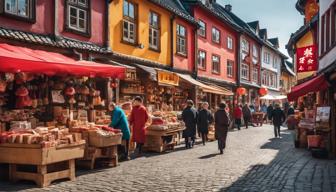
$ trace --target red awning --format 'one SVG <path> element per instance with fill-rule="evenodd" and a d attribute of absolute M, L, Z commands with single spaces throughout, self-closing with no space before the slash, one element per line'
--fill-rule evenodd
<path fill-rule="evenodd" d="M 66 74 L 78 76 L 98 77 L 102 77 L 109 78 L 107 77 L 122 79 L 125 77 L 125 67 L 109 65 L 110 64 L 102 64 L 94 62 L 88 61 L 78 61 L 71 58 L 58 53 L 44 51 L 40 50 L 36 50 L 24 47 L 8 45 L 9 44 L 0 43 L 0 72 L 6 72 L 15 73 L 20 72 L 37 73 L 49 75 L 66 75 Z"/>
<path fill-rule="evenodd" d="M 287 95 L 289 101 L 293 101 L 299 97 L 309 93 L 311 92 L 315 92 L 327 89 L 328 88 L 328 84 L 324 76 L 325 75 L 319 75 L 301 84 L 294 87 L 292 87 L 291 92 Z"/>

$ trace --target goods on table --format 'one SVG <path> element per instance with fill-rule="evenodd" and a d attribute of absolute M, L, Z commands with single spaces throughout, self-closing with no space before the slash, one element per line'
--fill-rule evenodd
<path fill-rule="evenodd" d="M 177 129 L 183 126 L 183 122 L 178 121 L 177 114 L 176 112 L 167 112 L 155 111 L 157 112 L 153 112 L 152 123 L 151 125 L 146 128 L 149 130 L 164 131 Z"/>

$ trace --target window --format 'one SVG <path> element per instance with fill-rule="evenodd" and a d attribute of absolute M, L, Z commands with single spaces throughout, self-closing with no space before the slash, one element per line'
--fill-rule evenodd
<path fill-rule="evenodd" d="M 35 0 L 3 0 L 4 2 L 3 7 L 1 11 L 2 11 L 9 16 L 12 16 L 17 17 L 21 19 L 28 20 L 34 20 L 35 18 Z M 0 5 L 2 4 L 1 2 Z"/>
<path fill-rule="evenodd" d="M 200 27 L 198 31 L 198 34 L 203 37 L 206 37 L 206 24 L 201 20 L 199 20 L 199 23 Z"/>
<path fill-rule="evenodd" d="M 185 56 L 187 55 L 186 48 L 186 34 L 187 32 L 185 27 L 181 25 L 177 24 L 177 53 L 180 54 L 184 55 Z"/>
<path fill-rule="evenodd" d="M 247 40 L 243 39 L 241 43 L 242 52 L 243 51 L 247 53 L 249 53 L 249 42 Z"/>
<path fill-rule="evenodd" d="M 220 73 L 220 58 L 219 56 L 213 55 L 212 58 L 212 72 L 218 74 Z"/>
<path fill-rule="evenodd" d="M 278 58 L 274 56 L 273 59 L 273 68 L 277 68 L 278 64 Z"/>
<path fill-rule="evenodd" d="M 220 31 L 214 27 L 212 29 L 212 41 L 219 44 L 220 42 Z"/>
<path fill-rule="evenodd" d="M 241 71 L 241 75 L 242 79 L 247 80 L 249 80 L 249 65 L 248 65 L 244 63 L 242 65 Z"/>
<path fill-rule="evenodd" d="M 326 49 L 329 50 L 330 46 L 330 41 L 331 43 L 330 38 L 330 11 L 329 9 L 326 13 L 326 24 L 327 22 L 326 27 Z"/>
<path fill-rule="evenodd" d="M 234 71 L 233 67 L 234 65 L 234 61 L 228 60 L 227 63 L 227 76 L 232 78 L 233 76 Z"/>
<path fill-rule="evenodd" d="M 271 60 L 270 56 L 271 57 L 269 52 L 264 52 L 264 59 L 263 57 L 264 63 L 269 64 L 270 64 L 270 58 Z"/>
<path fill-rule="evenodd" d="M 67 29 L 77 32 L 85 33 L 85 34 L 89 32 L 88 30 L 89 20 L 89 4 L 88 0 L 68 0 L 67 3 Z"/>
<path fill-rule="evenodd" d="M 124 0 L 123 9 L 123 38 L 122 36 L 123 41 L 133 44 L 136 44 L 136 39 L 137 34 L 136 32 L 137 28 L 136 23 L 136 5 L 126 0 Z"/>
<path fill-rule="evenodd" d="M 252 81 L 258 83 L 258 76 L 259 76 L 258 72 L 258 68 L 253 68 L 252 75 Z"/>
<path fill-rule="evenodd" d="M 199 50 L 198 57 L 198 67 L 202 69 L 206 69 L 206 53 L 205 51 Z"/>
<path fill-rule="evenodd" d="M 267 78 L 266 71 L 263 71 L 262 74 L 262 85 L 266 85 L 267 83 Z"/>
<path fill-rule="evenodd" d="M 331 42 L 332 46 L 335 46 L 336 40 L 336 3 L 335 3 L 332 8 L 332 13 L 331 18 L 332 16 L 331 31 Z"/>
<path fill-rule="evenodd" d="M 253 53 L 253 57 L 258 58 L 258 53 L 259 55 L 258 50 L 256 45 L 253 45 L 253 51 L 252 49 Z"/>
<path fill-rule="evenodd" d="M 227 39 L 227 48 L 231 50 L 233 50 L 233 39 L 232 38 L 228 36 Z"/>
<path fill-rule="evenodd" d="M 149 19 L 149 25 L 150 23 L 149 32 L 149 47 L 152 49 L 156 50 L 160 50 L 160 18 L 158 14 L 154 12 L 150 12 Z"/>

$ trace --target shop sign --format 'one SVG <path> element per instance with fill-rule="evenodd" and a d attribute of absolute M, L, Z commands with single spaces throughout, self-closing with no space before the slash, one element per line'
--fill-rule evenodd
<path fill-rule="evenodd" d="M 316 45 L 311 45 L 313 46 L 302 47 L 304 48 L 298 48 L 296 52 L 297 54 L 297 61 L 296 61 L 298 73 L 306 72 L 317 71 L 317 50 Z"/>
<path fill-rule="evenodd" d="M 160 84 L 164 84 L 168 85 L 177 86 L 179 85 L 179 76 L 177 74 L 163 71 L 157 71 L 158 77 L 158 83 Z"/>

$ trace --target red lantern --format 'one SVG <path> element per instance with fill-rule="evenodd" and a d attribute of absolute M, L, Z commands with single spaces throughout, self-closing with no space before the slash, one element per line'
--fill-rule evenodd
<path fill-rule="evenodd" d="M 262 96 L 264 96 L 268 94 L 268 89 L 264 87 L 263 87 L 259 89 L 259 94 Z"/>
<path fill-rule="evenodd" d="M 246 93 L 246 89 L 242 87 L 240 87 L 237 89 L 237 93 L 239 96 L 247 94 Z"/>
<path fill-rule="evenodd" d="M 113 88 L 117 88 L 118 86 L 118 85 L 117 81 L 113 80 L 110 82 L 110 87 Z"/>
<path fill-rule="evenodd" d="M 76 92 L 74 88 L 75 87 L 67 87 L 65 91 L 65 94 L 68 96 L 74 96 Z"/>

